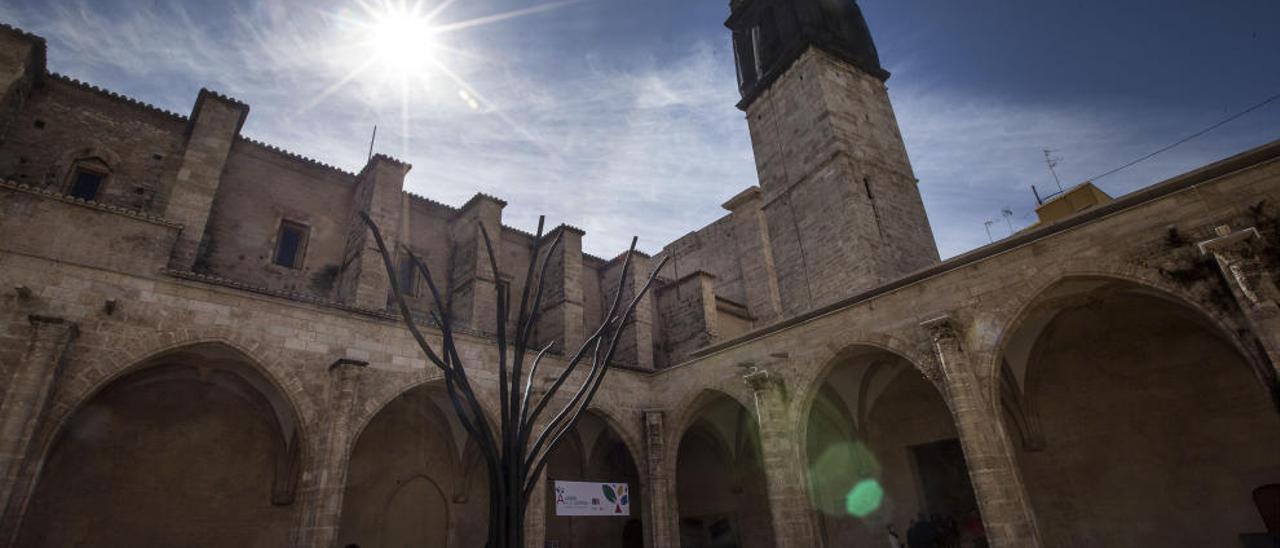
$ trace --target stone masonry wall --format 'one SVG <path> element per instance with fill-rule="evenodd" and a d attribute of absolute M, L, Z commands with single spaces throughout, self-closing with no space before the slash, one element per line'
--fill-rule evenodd
<path fill-rule="evenodd" d="M 254 143 L 241 140 L 235 144 L 229 157 L 220 190 L 214 202 L 206 235 L 201 271 L 221 277 L 238 280 L 276 290 L 300 292 L 333 299 L 336 274 L 342 265 L 346 230 L 346 215 L 335 215 L 334 211 L 344 211 L 353 198 L 354 177 L 350 174 L 306 165 Z M 273 263 L 278 232 L 282 220 L 300 223 L 310 229 L 300 268 L 289 268 Z"/>
<path fill-rule="evenodd" d="M 936 262 L 938 257 L 884 83 L 812 47 L 746 109 L 785 316 L 790 316 L 889 281 Z"/>
<path fill-rule="evenodd" d="M 7 140 L 0 148 L 0 178 L 58 192 L 65 192 L 73 163 L 80 159 L 99 158 L 112 170 L 100 191 L 99 202 L 156 214 L 162 212 L 181 159 L 183 143 L 182 132 L 186 122 L 183 117 L 126 101 L 67 78 L 50 75 L 31 91 L 24 106 L 15 118 Z"/>

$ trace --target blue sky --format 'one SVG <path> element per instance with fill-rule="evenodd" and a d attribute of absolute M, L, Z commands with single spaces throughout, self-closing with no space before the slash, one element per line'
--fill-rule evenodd
<path fill-rule="evenodd" d="M 585 250 L 605 257 L 620 252 L 634 233 L 649 252 L 723 215 L 719 204 L 756 180 L 745 121 L 734 106 L 737 95 L 725 20 L 728 0 L 461 0 L 438 12 L 434 24 L 460 27 L 436 36 L 438 65 L 376 63 L 347 78 L 372 59 L 367 10 L 350 1 L 185 2 L 85 0 L 0 0 L 0 19 L 49 38 L 51 69 L 186 115 L 200 86 L 222 91 L 252 105 L 244 134 L 352 171 L 362 167 L 372 126 L 379 125 L 377 150 L 411 162 L 407 189 L 456 206 L 478 191 L 506 198 L 505 222 L 529 230 L 539 214 L 586 229 Z M 987 243 L 986 220 L 997 239 L 1033 221 L 1031 186 L 1055 189 L 1041 149 L 1054 148 L 1064 185 L 1080 182 L 1189 135 L 1280 92 L 1280 1 L 1082 0 L 1071 2 L 1040 0 L 863 0 L 862 5 L 890 78 L 890 91 L 942 256 L 951 256 Z M 1280 137 L 1280 99 L 1185 145 L 1097 182 L 1105 191 L 1119 195 Z M 439 0 L 422 0 L 426 12 Z M 1001 209 L 1013 210 L 1006 225 Z"/>

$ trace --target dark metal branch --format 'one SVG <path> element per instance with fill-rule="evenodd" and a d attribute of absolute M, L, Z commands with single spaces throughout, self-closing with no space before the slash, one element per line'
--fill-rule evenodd
<path fill-rule="evenodd" d="M 529 402 L 532 387 L 538 367 L 541 363 L 544 356 L 554 345 L 554 340 L 542 348 L 537 354 L 532 362 L 525 384 L 522 401 Z M 520 425 L 523 425 L 528 416 L 529 406 L 525 405 L 522 409 Z"/>
<path fill-rule="evenodd" d="M 483 408 L 476 397 L 465 369 L 453 348 L 452 318 L 449 309 L 443 308 L 439 292 L 428 265 L 410 250 L 406 249 L 411 261 L 425 280 L 431 293 L 437 314 L 433 313 L 432 317 L 440 328 L 442 333 L 442 340 L 445 344 L 444 353 L 447 360 L 454 365 L 458 384 L 477 418 L 477 424 L 484 434 L 477 442 L 494 453 L 493 458 L 497 460 L 497 451 Z M 399 292 L 398 285 L 392 285 L 398 300 L 403 301 L 403 296 Z M 402 315 L 411 322 L 411 317 L 405 310 L 407 306 L 402 309 Z"/>
<path fill-rule="evenodd" d="M 524 546 L 523 522 L 528 499 L 555 448 L 576 425 L 603 384 L 629 318 L 653 284 L 665 261 L 659 262 L 642 286 L 632 284 L 634 296 L 623 306 L 637 240 L 633 240 L 623 263 L 616 292 L 601 324 L 573 353 L 548 390 L 533 404 L 533 385 L 541 363 L 557 342 L 551 341 L 537 351 L 530 363 L 527 378 L 522 371 L 542 310 L 549 264 L 561 244 L 564 232 L 560 230 L 548 246 L 544 236 L 545 218 L 540 217 L 514 323 L 510 315 L 513 310 L 510 285 L 503 281 L 491 237 L 482 222 L 477 224 L 493 274 L 496 299 L 500 423 L 491 426 L 460 357 L 452 324 L 452 289 L 447 299 L 442 296 L 426 263 L 405 246 L 414 269 L 423 276 L 432 295 L 435 310 L 429 313 L 442 332 L 439 353 L 428 341 L 415 322 L 387 246 L 378 227 L 367 213 L 359 212 L 360 219 L 371 229 L 402 319 L 428 360 L 443 373 L 446 392 L 459 422 L 471 438 L 475 440 L 485 461 L 490 487 L 489 544 L 495 548 Z M 530 439 L 540 416 L 591 352 L 591 363 L 586 376 L 569 400 L 541 430 L 531 445 Z"/>
<path fill-rule="evenodd" d="M 621 302 L 626 278 L 629 270 L 637 239 L 633 238 L 631 246 L 625 257 L 617 289 L 605 319 L 593 334 L 587 339 L 582 344 L 553 384 L 541 398 L 524 427 L 523 437 L 527 440 L 532 433 L 532 429 L 541 413 L 580 362 L 585 351 L 598 339 L 605 333 Z"/>
<path fill-rule="evenodd" d="M 627 318 L 631 316 L 639 302 L 652 285 L 666 261 L 665 256 L 652 270 L 644 285 L 636 290 L 636 294 L 628 305 L 623 314 L 612 319 L 616 324 L 610 338 L 610 344 L 602 361 L 597 354 L 591 372 L 577 393 L 542 434 L 531 455 L 537 458 L 538 463 L 531 476 L 536 477 L 544 465 L 551 451 L 563 436 L 574 427 L 600 387 L 609 369 Z M 562 425 L 545 452 L 538 456 L 537 448 L 544 437 L 558 421 Z M 568 421 L 563 419 L 568 414 Z M 624 287 L 620 284 L 619 291 Z"/>

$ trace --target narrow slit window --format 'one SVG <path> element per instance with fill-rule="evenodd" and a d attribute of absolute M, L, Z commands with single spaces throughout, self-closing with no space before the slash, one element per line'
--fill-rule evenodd
<path fill-rule="evenodd" d="M 291 268 L 300 268 L 301 266 L 307 238 L 308 228 L 301 224 L 289 221 L 282 221 L 279 229 L 274 260 L 275 264 Z"/>
<path fill-rule="evenodd" d="M 406 254 L 401 257 L 398 273 L 398 282 L 402 290 L 406 295 L 417 296 L 417 289 L 416 284 L 417 278 L 415 265 L 409 255 Z"/>
<path fill-rule="evenodd" d="M 104 166 L 98 166 L 96 162 L 91 163 L 79 163 L 74 167 L 67 192 L 69 196 L 89 201 L 96 200 L 109 173 Z"/>

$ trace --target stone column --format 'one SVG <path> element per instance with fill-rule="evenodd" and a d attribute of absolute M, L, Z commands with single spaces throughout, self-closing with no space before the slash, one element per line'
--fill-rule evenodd
<path fill-rule="evenodd" d="M 782 379 L 764 369 L 756 367 L 743 377 L 754 393 L 761 437 L 762 455 L 774 532 L 777 547 L 811 548 L 819 545 L 818 531 L 807 493 L 807 483 L 800 442 L 797 438 L 797 420 L 788 414 L 788 399 Z"/>
<path fill-rule="evenodd" d="M 549 258 L 544 282 L 543 315 L 538 327 L 537 339 L 542 345 L 555 340 L 566 355 L 578 350 L 585 338 L 584 311 L 582 238 L 585 232 L 567 225 L 562 225 L 556 229 L 562 233 L 560 244 L 555 252 Z M 554 241 L 554 232 L 547 238 L 544 248 Z"/>
<path fill-rule="evenodd" d="M 666 352 L 657 358 L 661 367 L 682 363 L 692 352 L 720 341 L 714 275 L 698 270 L 655 290 L 658 314 L 662 322 L 662 345 Z"/>
<path fill-rule="evenodd" d="M 44 76 L 46 70 L 45 47 L 43 39 L 7 26 L 0 26 L 0 143 L 4 142 L 12 129 L 12 124 L 17 117 L 38 80 Z"/>
<path fill-rule="evenodd" d="M 412 166 L 408 164 L 378 153 L 372 157 L 357 177 L 347 221 L 347 236 L 342 269 L 338 279 L 338 297 L 342 302 L 362 308 L 381 310 L 387 307 L 389 300 L 390 284 L 383 261 L 371 232 L 359 215 L 365 211 L 377 225 L 393 258 L 393 265 L 399 255 L 399 244 L 402 240 L 401 229 L 407 224 L 401 217 L 405 213 L 403 187 L 404 179 Z M 409 241 L 408 234 L 403 234 L 403 241 Z"/>
<path fill-rule="evenodd" d="M 747 290 L 747 307 L 757 325 L 768 325 L 781 317 L 782 309 L 780 294 L 769 233 L 764 214 L 762 194 L 759 187 L 750 187 L 721 206 L 731 212 L 730 218 L 734 231 L 737 256 Z"/>
<path fill-rule="evenodd" d="M 1217 237 L 1197 244 L 1203 254 L 1212 256 L 1218 265 L 1247 323 L 1263 349 L 1270 364 L 1270 368 L 1257 372 L 1266 380 L 1273 395 L 1280 402 L 1280 308 L 1277 304 L 1278 291 L 1261 256 L 1262 239 L 1256 228 L 1252 227 L 1233 232 L 1229 226 L 1223 225 L 1216 228 Z"/>
<path fill-rule="evenodd" d="M 319 421 L 318 443 L 314 444 L 315 453 L 310 460 L 313 467 L 304 474 L 304 487 L 300 497 L 304 502 L 296 535 L 295 546 L 320 548 L 334 546 L 340 523 L 348 463 L 348 451 L 354 434 L 353 411 L 357 400 L 361 376 L 368 362 L 340 358 L 329 369 L 329 382 L 326 406 L 327 412 Z"/>
<path fill-rule="evenodd" d="M 495 333 L 497 328 L 497 301 L 495 289 L 499 274 L 493 271 L 479 226 L 483 225 L 490 238 L 499 269 L 503 268 L 502 257 L 502 212 L 506 202 L 483 194 L 478 194 L 460 208 L 455 218 L 450 221 L 449 235 L 452 246 L 449 264 L 449 286 L 447 290 L 452 295 L 454 320 L 458 325 L 489 333 Z M 520 298 L 518 293 L 512 299 Z"/>
<path fill-rule="evenodd" d="M 624 326 L 618 342 L 615 358 L 616 363 L 648 370 L 654 369 L 653 336 L 654 296 L 651 290 L 643 296 L 638 303 L 631 318 Z M 626 254 L 620 255 L 605 266 L 603 291 L 605 308 L 611 305 L 614 292 L 621 288 L 622 298 L 619 310 L 627 305 L 651 273 L 652 259 L 647 255 L 637 251 L 632 258 L 626 281 L 620 279 Z"/>
<path fill-rule="evenodd" d="M 925 372 L 930 378 L 944 387 L 943 392 L 954 418 L 965 457 L 966 463 L 990 544 L 993 548 L 1038 547 L 1042 543 L 1017 465 L 1014 447 L 995 404 L 987 398 L 962 346 L 960 338 L 950 317 L 943 316 L 920 323 L 930 336 L 939 367 Z"/>
<path fill-rule="evenodd" d="M 16 365 L 9 379 L 5 379 L 4 398 L 0 406 L 0 511 L 6 528 L 0 541 L 12 541 L 27 501 L 30 489 L 19 488 L 20 480 L 39 468 L 38 463 L 27 463 L 27 457 L 32 455 L 30 446 L 34 433 L 43 420 L 56 384 L 71 347 L 78 335 L 77 325 L 62 319 L 31 315 L 29 319 L 31 331 L 27 352 Z"/>
<path fill-rule="evenodd" d="M 674 477 L 674 462 L 668 462 L 664 423 L 664 412 L 660 410 L 644 410 L 643 415 L 645 438 L 645 462 L 646 482 L 640 487 L 645 503 L 643 520 L 648 526 L 645 545 L 649 548 L 679 548 L 678 523 L 678 515 L 675 502 Z"/>
<path fill-rule="evenodd" d="M 201 89 L 198 96 L 186 130 L 187 134 L 180 167 L 163 216 L 183 225 L 170 257 L 170 268 L 186 271 L 198 267 L 201 245 L 230 150 L 249 112 L 248 105 L 206 89 Z"/>

